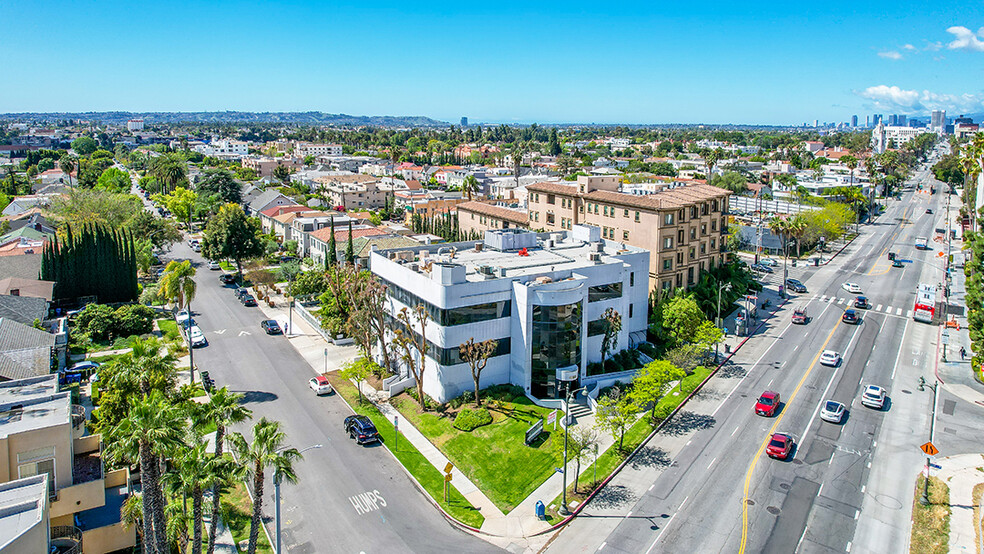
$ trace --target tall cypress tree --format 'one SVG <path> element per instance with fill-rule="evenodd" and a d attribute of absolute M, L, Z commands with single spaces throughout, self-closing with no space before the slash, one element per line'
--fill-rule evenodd
<path fill-rule="evenodd" d="M 346 262 L 349 264 L 354 264 L 355 260 L 353 240 L 352 229 L 352 225 L 351 220 L 348 225 L 348 236 L 345 257 L 346 255 Z"/>
<path fill-rule="evenodd" d="M 328 251 L 326 254 L 326 269 L 337 265 L 337 245 L 335 237 L 334 217 L 330 221 L 330 229 L 331 233 L 328 246 Z"/>

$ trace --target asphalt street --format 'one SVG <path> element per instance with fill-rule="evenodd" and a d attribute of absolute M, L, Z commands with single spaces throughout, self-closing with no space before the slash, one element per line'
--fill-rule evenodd
<path fill-rule="evenodd" d="M 886 212 L 828 266 L 790 268 L 790 276 L 804 280 L 810 292 L 793 296 L 767 329 L 775 341 L 712 415 L 692 424 L 697 432 L 607 537 L 597 537 L 596 550 L 623 552 L 848 552 L 897 552 L 906 550 L 912 478 L 921 465 L 918 446 L 928 439 L 933 392 L 917 391 L 918 377 L 932 378 L 937 327 L 912 321 L 911 315 L 917 283 L 942 281 L 936 250 L 918 251 L 912 247 L 915 236 L 933 237 L 945 199 L 938 184 L 936 196 L 908 190 L 901 201 L 889 201 Z M 857 296 L 841 288 L 845 281 L 859 284 L 872 305 L 858 325 L 842 323 L 841 316 Z M 797 445 L 789 461 L 772 460 L 763 454 L 768 439 L 775 432 L 791 433 Z M 777 415 L 769 419 L 753 414 L 754 401 L 765 390 L 779 391 L 783 402 Z M 882 411 L 860 406 L 860 391 L 870 383 L 888 388 L 890 398 Z M 817 415 L 822 402 L 830 398 L 848 405 L 848 415 L 840 425 L 823 422 Z M 843 360 L 836 369 L 818 364 L 819 355 L 826 348 L 841 353 Z M 789 317 L 795 307 L 806 307 L 811 319 L 806 326 L 791 325 Z M 891 268 L 887 252 L 896 251 L 907 261 L 904 268 Z M 782 265 L 764 282 L 773 289 L 781 282 Z M 556 552 L 571 546 L 563 541 L 556 541 Z M 955 433 L 970 433 L 970 428 L 955 426 Z M 863 525 L 871 533 L 855 533 Z M 576 533 L 578 520 L 568 525 Z M 915 179 L 927 178 L 924 170 Z M 924 213 L 932 205 L 935 214 Z"/>
<path fill-rule="evenodd" d="M 195 361 L 199 369 L 208 371 L 218 387 L 224 386 L 245 396 L 245 405 L 253 410 L 254 420 L 264 417 L 281 421 L 290 445 L 301 448 L 320 443 L 324 447 L 305 452 L 303 461 L 295 465 L 299 483 L 282 485 L 283 542 L 285 551 L 299 553 L 332 552 L 483 552 L 497 550 L 492 546 L 451 526 L 418 490 L 395 459 L 382 446 L 358 446 L 342 431 L 342 420 L 353 412 L 335 395 L 317 397 L 306 385 L 313 374 L 311 368 L 282 335 L 267 336 L 259 327 L 263 314 L 256 308 L 243 307 L 236 299 L 232 289 L 219 283 L 219 271 L 207 271 L 200 256 L 183 243 L 174 246 L 168 258 L 191 259 L 198 268 L 196 296 L 192 305 L 194 316 L 210 344 L 195 351 Z M 268 476 L 264 502 L 264 516 L 273 535 L 273 489 Z M 237 429 L 248 436 L 249 425 Z"/>

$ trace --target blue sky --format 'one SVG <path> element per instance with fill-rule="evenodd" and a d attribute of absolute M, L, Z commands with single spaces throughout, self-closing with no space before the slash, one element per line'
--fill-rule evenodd
<path fill-rule="evenodd" d="M 847 121 L 853 114 L 884 113 L 921 114 L 937 106 L 953 113 L 984 112 L 984 3 L 893 1 L 804 3 L 764 2 L 511 2 L 221 2 L 76 2 L 3 0 L 0 5 L 1 112 L 40 111 L 189 111 L 193 110 L 318 111 L 364 115 L 423 115 L 450 121 L 466 115 L 474 122 L 717 123 L 799 124 L 808 121 Z"/>

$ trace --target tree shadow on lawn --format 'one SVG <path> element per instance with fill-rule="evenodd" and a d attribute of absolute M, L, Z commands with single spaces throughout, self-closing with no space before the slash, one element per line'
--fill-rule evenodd
<path fill-rule="evenodd" d="M 661 433 L 673 436 L 679 436 L 695 430 L 707 429 L 713 426 L 717 422 L 715 417 L 705 414 L 699 414 L 689 411 L 680 411 L 663 429 Z"/>

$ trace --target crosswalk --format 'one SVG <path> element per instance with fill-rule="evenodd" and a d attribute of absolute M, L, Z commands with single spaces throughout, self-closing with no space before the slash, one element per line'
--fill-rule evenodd
<path fill-rule="evenodd" d="M 879 304 L 869 311 L 884 313 L 890 315 L 912 317 L 912 310 L 905 310 L 899 307 L 888 306 Z M 853 307 L 853 298 L 848 299 L 824 295 L 819 296 L 813 296 L 812 300 L 822 302 L 832 303 L 838 305 L 845 305 L 848 307 Z"/>

